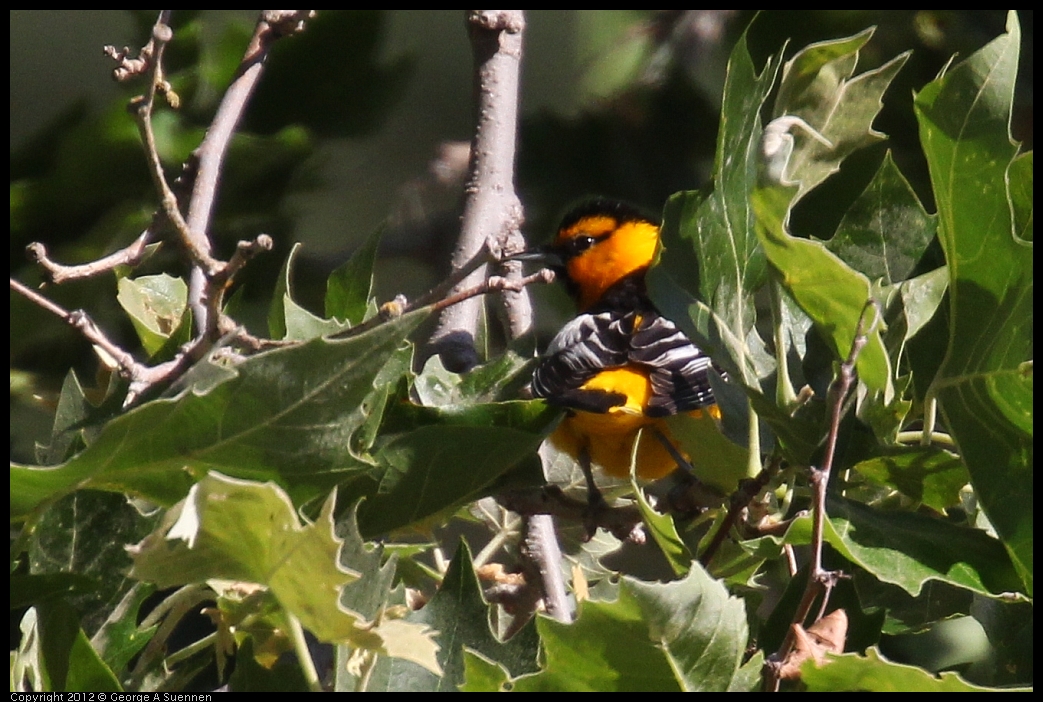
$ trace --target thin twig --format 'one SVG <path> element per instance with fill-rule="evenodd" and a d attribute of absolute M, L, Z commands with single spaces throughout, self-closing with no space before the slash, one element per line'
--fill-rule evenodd
<path fill-rule="evenodd" d="M 519 280 L 511 280 L 502 277 L 494 276 L 484 280 L 474 286 L 439 300 L 431 305 L 432 312 L 438 312 L 469 299 L 486 294 L 506 290 L 519 290 L 530 284 L 553 282 L 555 275 L 550 269 L 542 269 Z M 421 302 L 432 298 L 430 291 L 411 303 L 404 303 L 401 295 L 393 301 L 382 305 L 381 309 L 385 316 L 376 316 L 352 328 L 330 335 L 331 338 L 343 339 L 357 336 L 387 321 L 386 316 L 397 317 L 421 308 Z"/>
<path fill-rule="evenodd" d="M 147 366 L 138 363 L 131 355 L 109 339 L 104 334 L 83 310 L 69 311 L 12 278 L 9 287 L 27 299 L 62 319 L 115 362 L 121 374 L 131 380 L 148 371 Z"/>
<path fill-rule="evenodd" d="M 199 237 L 194 235 L 181 213 L 177 197 L 167 180 L 159 154 L 152 122 L 152 115 L 157 94 L 168 89 L 163 77 L 162 60 L 166 45 L 173 39 L 173 33 L 170 27 L 170 10 L 163 10 L 152 29 L 152 38 L 147 46 L 151 48 L 148 65 L 151 70 L 151 80 L 146 94 L 132 101 L 142 138 L 145 143 L 145 152 L 150 175 L 160 196 L 161 209 L 178 234 L 194 265 L 203 267 L 209 275 L 217 271 L 221 264 L 210 256 L 209 246 L 199 246 Z"/>
<path fill-rule="evenodd" d="M 564 494 L 557 486 L 547 485 L 542 488 L 510 491 L 497 496 L 497 500 L 506 508 L 523 516 L 546 514 L 584 524 L 584 526 L 604 529 L 621 540 L 633 540 L 638 534 L 638 529 L 643 523 L 639 509 L 633 505 L 613 507 L 602 501 L 594 510 L 588 501 L 575 499 Z"/>
<path fill-rule="evenodd" d="M 439 311 L 451 307 L 472 298 L 492 292 L 515 291 L 520 291 L 530 284 L 537 283 L 551 283 L 554 279 L 554 272 L 549 269 L 542 269 L 530 275 L 519 279 L 513 279 L 497 276 L 492 276 L 472 287 L 460 291 L 441 300 L 433 305 L 433 311 Z"/>
<path fill-rule="evenodd" d="M 171 381 L 182 374 L 190 365 L 201 357 L 206 346 L 200 338 L 184 346 L 172 360 L 153 367 L 136 361 L 132 355 L 107 337 L 90 317 L 82 310 L 69 311 L 12 278 L 10 282 L 11 289 L 69 324 L 94 346 L 103 363 L 115 363 L 119 374 L 130 382 L 123 406 L 124 410 L 130 408 L 151 388 Z"/>
<path fill-rule="evenodd" d="M 710 543 L 698 559 L 703 566 L 708 566 L 741 514 L 755 497 L 768 485 L 777 473 L 780 464 L 780 460 L 773 460 L 763 468 L 756 478 L 742 480 L 737 491 L 732 495 L 728 513 Z"/>
<path fill-rule="evenodd" d="M 862 310 L 848 356 L 840 365 L 837 376 L 831 384 L 827 396 L 830 412 L 830 424 L 822 467 L 810 467 L 810 483 L 813 494 L 813 517 L 812 556 L 807 583 L 801 600 L 791 622 L 803 627 L 816 599 L 822 594 L 823 600 L 819 610 L 819 616 L 825 611 L 830 592 L 843 574 L 838 571 L 828 571 L 823 568 L 822 561 L 824 533 L 826 493 L 833 463 L 845 401 L 855 377 L 855 365 L 860 352 L 868 342 L 868 336 L 878 323 L 880 312 L 875 300 L 870 299 Z M 766 667 L 768 689 L 777 689 L 780 662 L 786 660 L 795 643 L 794 630 L 792 626 L 778 652 L 772 655 Z M 866 319 L 869 312 L 873 315 L 871 319 Z"/>
<path fill-rule="evenodd" d="M 148 246 L 154 238 L 154 227 L 151 226 L 144 231 L 129 245 L 100 259 L 83 264 L 73 265 L 62 265 L 49 258 L 45 246 L 39 242 L 30 243 L 27 248 L 30 259 L 41 266 L 46 272 L 49 283 L 60 284 L 67 281 L 93 277 L 108 272 L 121 265 L 136 266 L 143 260 Z"/>

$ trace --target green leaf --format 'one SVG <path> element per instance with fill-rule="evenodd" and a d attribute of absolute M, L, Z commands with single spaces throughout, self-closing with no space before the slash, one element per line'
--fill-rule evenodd
<path fill-rule="evenodd" d="M 240 478 L 281 481 L 299 503 L 323 494 L 337 483 L 372 467 L 357 460 L 350 447 L 353 433 L 366 422 L 370 409 L 366 404 L 378 376 L 416 326 L 429 315 L 426 308 L 381 325 L 357 337 L 336 341 L 317 339 L 299 346 L 262 353 L 229 370 L 205 362 L 200 369 L 206 377 L 176 398 L 149 402 L 111 421 L 88 448 L 61 466 L 48 468 L 11 465 L 11 513 L 16 518 L 76 488 L 86 487 L 138 494 L 167 506 L 184 497 L 195 480 L 212 468 Z"/>
<path fill-rule="evenodd" d="M 792 189 L 778 188 L 765 188 L 753 193 L 752 197 L 757 217 L 757 233 L 782 285 L 812 320 L 838 359 L 846 359 L 850 351 L 855 332 L 871 293 L 868 278 L 850 268 L 820 242 L 794 237 L 787 233 L 785 222 L 791 202 Z M 870 389 L 883 390 L 888 401 L 893 395 L 890 363 L 877 328 L 868 333 L 868 342 L 856 360 L 859 377 Z"/>
<path fill-rule="evenodd" d="M 874 33 L 871 28 L 851 37 L 812 44 L 804 48 L 785 65 L 773 111 L 773 122 L 765 131 L 785 125 L 790 118 L 798 118 L 832 144 L 828 146 L 804 129 L 798 132 L 791 126 L 780 135 L 789 147 L 788 153 L 776 155 L 783 158 L 781 183 L 799 184 L 792 205 L 839 169 L 841 162 L 854 151 L 879 141 L 886 136 L 872 128 L 872 123 L 882 106 L 882 95 L 910 55 L 907 51 L 879 68 L 854 76 L 860 50 Z"/>
<path fill-rule="evenodd" d="M 422 405 L 437 406 L 460 404 L 485 403 L 515 399 L 520 396 L 521 389 L 531 381 L 534 363 L 508 351 L 463 373 L 453 373 L 445 369 L 438 355 L 431 356 L 414 382 L 414 388 Z"/>
<path fill-rule="evenodd" d="M 865 691 L 872 692 L 988 692 L 1015 691 L 1009 688 L 1004 689 L 983 687 L 971 684 L 954 672 L 947 672 L 934 676 L 921 668 L 892 662 L 881 656 L 877 648 L 872 646 L 864 655 L 850 653 L 837 656 L 830 655 L 826 664 L 820 667 L 811 659 L 802 666 L 801 674 L 803 682 L 811 692 Z M 1030 687 L 1019 691 L 1030 691 Z"/>
<path fill-rule="evenodd" d="M 925 87 L 914 99 L 921 141 L 926 154 L 939 215 L 939 235 L 950 273 L 950 335 L 946 358 L 931 388 L 970 472 L 977 498 L 1010 552 L 1031 594 L 1033 565 L 1033 446 L 1032 431 L 1033 261 L 1031 223 L 1032 161 L 1016 158 L 1018 149 L 1008 134 L 1021 35 L 1016 13 L 1009 13 L 1007 32 Z"/>
<path fill-rule="evenodd" d="M 159 516 L 145 517 L 121 495 L 84 490 L 67 496 L 51 505 L 40 517 L 32 533 L 29 548 L 30 569 L 34 573 L 74 573 L 91 578 L 96 586 L 90 590 L 70 596 L 66 601 L 84 614 L 79 624 L 89 636 L 94 636 L 110 613 L 137 583 L 126 575 L 131 563 L 123 545 L 138 541 L 153 529 Z"/>
<path fill-rule="evenodd" d="M 881 279 L 887 284 L 895 284 L 907 279 L 936 233 L 937 217 L 927 214 L 888 151 L 870 183 L 846 212 L 833 237 L 825 246 L 850 266 L 873 280 Z"/>
<path fill-rule="evenodd" d="M 121 601 L 107 611 L 106 620 L 91 639 L 91 644 L 108 666 L 115 671 L 123 671 L 152 638 L 159 627 L 158 623 L 146 628 L 139 628 L 138 623 L 141 617 L 140 609 L 146 600 L 155 593 L 155 587 L 138 582 L 126 593 Z"/>
<path fill-rule="evenodd" d="M 464 648 L 464 681 L 458 686 L 459 692 L 496 692 L 505 691 L 505 687 L 509 677 L 508 672 L 503 667 L 472 650 Z"/>
<path fill-rule="evenodd" d="M 340 554 L 340 564 L 362 574 L 358 580 L 347 584 L 343 589 L 340 601 L 343 606 L 371 620 L 381 617 L 396 603 L 402 593 L 395 590 L 398 556 L 393 553 L 385 560 L 383 546 L 365 545 L 359 531 L 356 519 L 356 510 L 351 510 L 345 519 L 338 520 L 337 534 L 343 539 Z M 338 663 L 335 686 L 336 691 L 355 690 L 360 681 L 350 671 L 355 667 L 348 664 L 354 651 L 350 645 L 339 645 L 337 652 Z M 395 642 L 395 646 L 400 650 L 413 646 L 412 633 L 407 629 Z M 386 667 L 393 664 L 381 658 L 375 665 Z M 415 643 L 425 650 L 427 645 L 423 639 Z M 411 659 L 411 655 L 401 655 L 400 658 Z"/>
<path fill-rule="evenodd" d="M 716 419 L 707 412 L 702 412 L 697 418 L 687 414 L 670 416 L 665 419 L 672 436 L 677 439 L 682 449 L 688 454 L 694 476 L 700 481 L 716 488 L 723 494 L 729 494 L 735 491 L 741 479 L 748 477 L 749 451 L 728 439 L 721 432 Z"/>
<path fill-rule="evenodd" d="M 1013 232 L 1016 239 L 1022 242 L 1031 244 L 1033 240 L 1033 212 L 1034 208 L 1033 191 L 1033 151 L 1025 153 L 1020 153 L 1014 160 L 1009 171 L 1009 183 L 1013 222 Z"/>
<path fill-rule="evenodd" d="M 956 454 L 931 447 L 896 447 L 886 450 L 883 455 L 860 462 L 853 467 L 857 472 L 876 484 L 895 488 L 911 499 L 941 512 L 960 503 L 959 492 L 969 480 L 967 470 Z"/>
<path fill-rule="evenodd" d="M 782 285 L 813 321 L 840 360 L 848 356 L 858 321 L 871 294 L 867 278 L 846 265 L 819 243 L 794 237 L 788 233 L 789 214 L 796 201 L 838 169 L 841 161 L 855 150 L 883 138 L 871 125 L 882 105 L 881 97 L 908 56 L 902 55 L 879 68 L 853 77 L 860 49 L 872 33 L 868 31 L 854 37 L 808 46 L 786 64 L 774 111 L 775 119 L 766 127 L 760 147 L 766 171 L 759 188 L 750 193 L 759 240 Z M 860 379 L 872 389 L 883 391 L 886 404 L 893 396 L 890 365 L 878 332 L 874 330 L 857 361 Z M 804 125 L 799 140 L 794 133 L 797 125 Z"/>
<path fill-rule="evenodd" d="M 170 511 L 160 528 L 130 550 L 134 565 L 131 576 L 156 583 L 161 588 L 214 579 L 254 582 L 267 587 L 283 608 L 323 642 L 342 642 L 387 655 L 403 654 L 432 671 L 439 670 L 434 660 L 435 645 L 429 640 L 426 652 L 409 645 L 409 651 L 398 648 L 407 628 L 423 639 L 425 634 L 416 627 L 389 618 L 375 625 L 367 624 L 360 615 L 341 605 L 340 598 L 344 586 L 359 579 L 360 573 L 340 564 L 341 540 L 335 535 L 333 521 L 334 495 L 327 499 L 318 520 L 312 524 L 301 524 L 289 496 L 276 485 L 231 479 L 214 472 L 193 486 L 186 500 Z"/>
<path fill-rule="evenodd" d="M 516 401 L 483 405 L 428 408 L 401 404 L 392 417 L 393 426 L 385 426 L 374 457 L 383 472 L 378 492 L 362 504 L 359 511 L 360 528 L 364 534 L 380 534 L 408 525 L 420 523 L 487 495 L 495 480 L 524 459 L 533 455 L 559 412 L 540 401 Z"/>
<path fill-rule="evenodd" d="M 271 303 L 268 316 L 270 336 L 275 339 L 304 341 L 342 331 L 351 325 L 332 319 L 323 319 L 313 314 L 295 302 L 291 294 L 291 272 L 294 260 L 301 247 L 299 243 L 291 249 L 280 275 Z"/>
<path fill-rule="evenodd" d="M 654 278 L 668 273 L 695 297 L 707 304 L 727 331 L 720 331 L 720 338 L 748 386 L 756 386 L 758 378 L 747 366 L 746 358 L 750 352 L 746 347 L 756 319 L 752 293 L 765 282 L 766 260 L 756 237 L 749 194 L 755 185 L 761 128 L 759 112 L 773 85 L 780 65 L 779 57 L 770 58 L 761 74 L 757 75 L 748 51 L 744 34 L 733 51 L 729 62 L 723 98 L 713 177 L 713 191 L 707 195 L 696 192 L 678 193 L 666 203 L 661 239 L 665 253 L 661 258 L 662 267 L 651 270 L 652 298 L 658 304 L 664 301 L 655 293 Z"/>
<path fill-rule="evenodd" d="M 341 600 L 342 604 L 370 619 L 374 618 L 385 608 L 394 585 L 397 557 L 393 554 L 385 560 L 383 546 L 364 543 L 358 528 L 356 514 L 354 510 L 344 519 L 339 519 L 337 525 L 337 534 L 341 540 L 340 561 L 341 565 L 357 571 L 361 576 L 359 580 L 346 584 L 343 590 Z"/>
<path fill-rule="evenodd" d="M 546 654 L 543 672 L 514 681 L 516 691 L 723 691 L 732 688 L 737 676 L 750 679 L 739 670 L 747 641 L 746 617 L 742 601 L 729 596 L 723 585 L 709 577 L 698 564 L 693 564 L 686 579 L 666 584 L 646 583 L 624 577 L 620 584 L 618 601 L 612 602 L 583 601 L 577 620 L 568 626 L 542 617 L 537 621 Z"/>
<path fill-rule="evenodd" d="M 1020 587 L 1016 572 L 1000 543 L 982 530 L 959 526 L 917 513 L 878 510 L 844 498 L 828 498 L 826 540 L 845 558 L 865 569 L 884 582 L 897 585 L 915 597 L 929 580 L 939 580 L 988 596 L 1019 591 Z M 796 535 L 810 527 L 810 519 L 796 521 L 786 538 L 796 537 L 795 543 L 810 543 L 810 531 L 802 537 Z"/>
<path fill-rule="evenodd" d="M 23 682 L 28 682 L 33 692 L 121 692 L 122 687 L 113 673 L 98 656 L 78 624 L 78 613 L 66 603 L 59 601 L 50 601 L 27 611 L 22 621 L 22 642 L 18 653 L 12 656 L 12 690 L 28 691 Z"/>
<path fill-rule="evenodd" d="M 94 408 L 87 400 L 75 371 L 71 369 L 64 378 L 54 418 L 50 445 L 37 447 L 36 458 L 42 465 L 55 465 L 67 459 L 74 450 L 81 449 L 87 442 L 88 435 L 92 433 L 84 425 Z"/>
<path fill-rule="evenodd" d="M 117 299 L 130 318 L 146 352 L 150 357 L 155 356 L 172 338 L 178 346 L 188 341 L 190 331 L 185 322 L 191 317 L 187 314 L 187 287 L 183 280 L 163 274 L 132 279 L 124 277 L 119 280 Z"/>
<path fill-rule="evenodd" d="M 907 341 L 914 336 L 931 320 L 938 309 L 948 288 L 948 271 L 943 266 L 932 271 L 902 282 L 898 287 L 900 291 L 905 321 L 903 339 Z"/>
<path fill-rule="evenodd" d="M 327 280 L 327 289 L 325 299 L 325 313 L 327 318 L 347 321 L 352 327 L 363 321 L 372 295 L 374 267 L 382 230 L 378 229 L 363 242 L 348 261 L 333 271 Z"/>
<path fill-rule="evenodd" d="M 692 554 L 677 532 L 673 518 L 668 514 L 660 514 L 649 503 L 640 487 L 637 483 L 635 475 L 631 475 L 631 486 L 637 502 L 644 524 L 667 560 L 675 575 L 681 578 L 685 575 L 694 559 Z"/>
<path fill-rule="evenodd" d="M 328 617 L 341 618 L 334 606 L 344 585 L 357 579 L 360 575 L 338 564 L 340 541 L 333 533 L 331 507 L 328 503 L 316 524 L 302 524 L 288 496 L 274 484 L 232 479 L 214 472 L 195 484 L 186 499 L 170 510 L 159 527 L 129 551 L 134 562 L 132 576 L 164 588 L 204 581 L 213 578 L 257 583 L 270 587 L 279 599 L 294 602 L 305 593 L 325 593 L 323 600 L 313 603 Z M 326 634 L 329 626 L 319 622 L 319 633 Z"/>
<path fill-rule="evenodd" d="M 377 688 L 383 691 L 456 691 L 464 679 L 465 648 L 479 653 L 487 659 L 501 665 L 516 675 L 534 670 L 537 653 L 537 643 L 530 625 L 506 643 L 498 642 L 489 625 L 489 607 L 482 598 L 480 585 L 472 567 L 473 558 L 465 544 L 461 543 L 438 590 L 424 608 L 408 615 L 406 621 L 436 630 L 435 640 L 440 647 L 436 658 L 444 673 L 439 677 L 408 662 L 392 660 L 390 669 L 384 671 L 383 684 Z"/>

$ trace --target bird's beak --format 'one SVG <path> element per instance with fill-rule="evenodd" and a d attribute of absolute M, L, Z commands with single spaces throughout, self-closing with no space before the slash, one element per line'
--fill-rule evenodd
<path fill-rule="evenodd" d="M 504 260 L 513 261 L 531 261 L 539 263 L 549 267 L 561 267 L 564 263 L 560 255 L 548 246 L 538 246 L 510 256 Z"/>

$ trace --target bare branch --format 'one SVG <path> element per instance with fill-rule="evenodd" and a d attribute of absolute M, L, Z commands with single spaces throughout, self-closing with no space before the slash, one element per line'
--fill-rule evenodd
<path fill-rule="evenodd" d="M 157 93 L 162 92 L 170 97 L 169 86 L 163 77 L 162 58 L 166 45 L 174 37 L 169 25 L 170 10 L 163 10 L 153 28 L 152 38 L 146 48 L 150 48 L 148 64 L 152 78 L 146 94 L 135 99 L 131 103 L 138 120 L 139 130 L 145 143 L 145 150 L 149 171 L 160 197 L 162 211 L 178 233 L 185 248 L 195 265 L 203 267 L 210 275 L 219 270 L 220 264 L 210 256 L 209 246 L 200 246 L 181 213 L 176 195 L 167 180 L 158 151 L 155 135 L 152 124 L 152 114 Z"/>
<path fill-rule="evenodd" d="M 95 261 L 77 265 L 65 265 L 55 262 L 49 258 L 45 247 L 42 243 L 34 242 L 27 246 L 27 253 L 32 261 L 39 264 L 45 271 L 50 282 L 58 285 L 67 281 L 92 277 L 108 272 L 121 265 L 136 266 L 144 259 L 147 247 L 154 238 L 154 227 L 150 227 L 144 231 L 128 246 Z"/>
<path fill-rule="evenodd" d="M 134 356 L 108 338 L 83 310 L 69 311 L 12 278 L 10 282 L 11 289 L 66 322 L 93 345 L 97 354 L 104 364 L 115 366 L 120 375 L 129 381 L 129 388 L 123 404 L 125 410 L 137 402 L 145 392 L 158 385 L 170 382 L 183 373 L 190 364 L 201 358 L 205 345 L 200 338 L 187 345 L 171 361 L 152 367 L 134 360 Z"/>
<path fill-rule="evenodd" d="M 547 614 L 558 621 L 568 623 L 573 619 L 567 599 L 564 580 L 561 571 L 562 554 L 557 539 L 553 517 L 548 514 L 534 514 L 525 518 L 523 549 L 522 554 L 543 585 L 543 592 Z"/>
<path fill-rule="evenodd" d="M 127 46 L 118 51 L 114 46 L 108 45 L 103 47 L 103 53 L 118 64 L 113 70 L 113 78 L 119 82 L 124 82 L 130 79 L 144 74 L 153 69 L 159 63 L 154 59 L 157 51 L 157 40 L 159 47 L 168 42 L 172 37 L 169 26 L 170 22 L 171 10 L 162 10 L 153 29 L 153 34 L 148 43 L 142 48 L 137 57 L 131 57 L 131 50 Z"/>
<path fill-rule="evenodd" d="M 491 292 L 511 291 L 516 292 L 523 290 L 527 285 L 534 283 L 551 283 L 554 279 L 554 272 L 549 269 L 542 269 L 530 275 L 519 279 L 510 279 L 498 276 L 492 276 L 472 287 L 468 288 L 449 296 L 434 304 L 435 311 L 446 309 L 466 301 Z"/>
<path fill-rule="evenodd" d="M 517 115 L 518 84 L 524 16 L 521 11 L 476 11 L 468 12 L 468 26 L 476 70 L 477 124 L 471 152 L 471 169 L 460 237 L 452 258 L 453 270 L 460 268 L 485 246 L 489 237 L 504 238 L 519 220 L 520 203 L 515 193 L 513 178 Z M 446 368 L 460 373 L 472 367 L 478 362 L 474 346 L 482 302 L 474 299 L 444 311 L 432 336 L 431 350 L 439 353 Z M 487 274 L 483 266 L 464 279 L 457 289 L 474 287 Z"/>
<path fill-rule="evenodd" d="M 521 10 L 473 10 L 468 12 L 468 25 L 476 71 L 478 122 L 471 151 L 472 167 L 460 238 L 452 261 L 454 269 L 459 269 L 494 236 L 499 240 L 497 248 L 509 254 L 525 249 L 520 230 L 524 215 L 513 181 L 520 66 L 524 17 Z M 460 282 L 456 294 L 444 300 L 449 304 L 432 336 L 431 350 L 439 353 L 444 367 L 451 371 L 462 372 L 474 366 L 478 360 L 474 346 L 482 305 L 479 297 L 466 297 L 461 305 L 456 300 L 473 288 L 487 273 L 483 266 Z M 551 515 L 540 514 L 525 519 L 525 550 L 540 577 L 551 615 L 562 621 L 569 620 L 564 584 L 560 574 L 560 552 Z M 512 261 L 502 264 L 499 271 L 504 277 L 488 280 L 503 280 L 500 308 L 508 339 L 516 339 L 532 329 L 532 306 L 524 285 L 536 279 L 547 280 L 546 276 L 522 278 L 521 262 Z"/>
<path fill-rule="evenodd" d="M 793 625 L 803 626 L 816 599 L 822 594 L 823 598 L 816 620 L 820 618 L 827 608 L 829 595 L 838 580 L 846 576 L 840 571 L 826 571 L 822 565 L 826 493 L 831 473 L 845 400 L 855 378 L 855 367 L 858 356 L 868 342 L 868 336 L 878 323 L 881 317 L 877 301 L 871 299 L 865 304 L 857 324 L 849 355 L 840 365 L 837 376 L 831 384 L 827 396 L 831 418 L 822 468 L 810 467 L 810 480 L 813 496 L 813 513 L 812 560 L 805 590 L 792 620 Z M 787 660 L 796 643 L 796 630 L 791 628 L 780 649 L 772 655 L 766 666 L 768 688 L 777 689 L 782 661 Z"/>
<path fill-rule="evenodd" d="M 589 530 L 599 528 L 606 530 L 621 540 L 628 540 L 640 543 L 645 539 L 641 529 L 643 522 L 639 509 L 632 504 L 613 508 L 603 501 L 592 505 L 589 501 L 574 499 L 564 494 L 557 486 L 547 485 L 540 489 L 510 491 L 496 497 L 505 508 L 524 516 L 546 514 L 581 523 Z"/>
<path fill-rule="evenodd" d="M 302 30 L 304 21 L 312 15 L 311 11 L 265 11 L 259 20 L 236 75 L 226 92 L 204 139 L 193 155 L 196 166 L 192 192 L 186 219 L 190 248 L 206 255 L 198 256 L 189 281 L 189 302 L 195 315 L 197 333 L 204 334 L 217 329 L 218 315 L 214 312 L 220 305 L 221 287 L 206 282 L 216 271 L 207 265 L 206 258 L 210 258 L 211 246 L 207 233 L 217 192 L 218 181 L 226 154 L 236 127 L 260 78 L 264 63 L 274 42 L 286 34 Z"/>
<path fill-rule="evenodd" d="M 555 275 L 551 269 L 542 269 L 517 281 L 497 276 L 490 277 L 471 287 L 437 301 L 431 305 L 434 312 L 442 311 L 467 300 L 493 292 L 501 292 L 505 290 L 519 290 L 530 284 L 553 282 Z M 445 281 L 410 304 L 403 296 L 399 295 L 393 300 L 381 306 L 381 316 L 376 316 L 350 329 L 331 335 L 331 338 L 350 338 L 366 332 L 390 318 L 398 317 L 425 306 L 429 300 L 435 297 L 434 292 L 449 287 Z M 486 265 L 480 262 L 481 256 L 473 260 L 474 265 Z"/>
<path fill-rule="evenodd" d="M 727 515 L 704 552 L 700 554 L 698 560 L 704 566 L 708 566 L 741 514 L 755 497 L 767 486 L 778 471 L 779 461 L 775 460 L 764 467 L 755 479 L 746 479 L 741 481 L 738 490 L 732 495 Z"/>

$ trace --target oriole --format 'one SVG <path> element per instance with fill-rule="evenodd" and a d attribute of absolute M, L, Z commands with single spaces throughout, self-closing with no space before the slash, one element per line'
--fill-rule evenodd
<path fill-rule="evenodd" d="M 577 302 L 580 313 L 555 336 L 535 370 L 531 385 L 532 395 L 567 409 L 567 415 L 550 439 L 555 446 L 577 458 L 584 456 L 612 477 L 628 476 L 632 453 L 641 428 L 635 468 L 640 479 L 657 479 L 673 471 L 679 463 L 664 444 L 667 440 L 682 455 L 662 418 L 684 412 L 695 413 L 705 408 L 719 418 L 709 380 L 711 361 L 675 324 L 661 315 L 646 294 L 644 277 L 655 256 L 659 239 L 659 224 L 627 204 L 599 199 L 577 207 L 564 218 L 552 243 L 541 250 Z"/>

